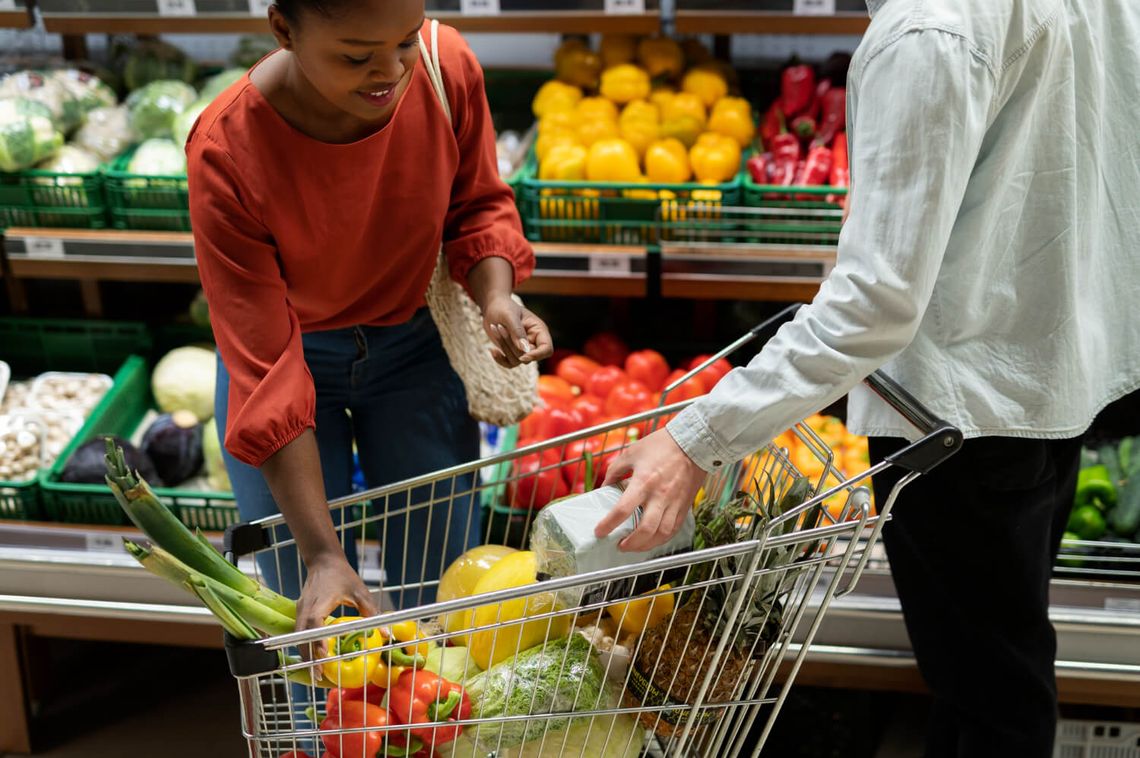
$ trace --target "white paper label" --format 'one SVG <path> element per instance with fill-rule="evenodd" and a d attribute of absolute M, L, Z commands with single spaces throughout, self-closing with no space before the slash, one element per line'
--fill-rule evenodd
<path fill-rule="evenodd" d="M 273 0 L 249 0 L 250 15 L 260 17 L 267 17 L 269 8 L 273 4 Z"/>
<path fill-rule="evenodd" d="M 365 568 L 380 569 L 380 563 L 381 551 L 379 545 L 374 543 L 365 545 L 358 551 L 361 569 Z"/>
<path fill-rule="evenodd" d="M 605 0 L 604 7 L 605 13 L 610 14 L 640 14 L 645 13 L 645 0 Z"/>
<path fill-rule="evenodd" d="M 15 0 L 0 0 L 0 11 L 17 11 Z"/>
<path fill-rule="evenodd" d="M 460 10 L 462 14 L 478 16 L 499 15 L 501 11 L 499 0 L 460 0 Z"/>
<path fill-rule="evenodd" d="M 157 0 L 157 5 L 159 16 L 180 17 L 191 17 L 196 15 L 196 9 L 195 0 Z"/>
<path fill-rule="evenodd" d="M 836 5 L 835 0 L 794 0 L 793 11 L 794 15 L 834 15 L 836 12 Z"/>
<path fill-rule="evenodd" d="M 631 273 L 631 258 L 625 255 L 605 254 L 589 255 L 589 273 L 593 275 L 627 275 Z"/>
<path fill-rule="evenodd" d="M 39 258 L 63 258 L 65 253 L 63 241 L 57 238 L 31 237 L 25 239 L 25 251 L 28 257 Z"/>
<path fill-rule="evenodd" d="M 1140 612 L 1140 599 L 1126 598 L 1106 598 L 1104 604 L 1106 610 L 1113 610 L 1135 612 Z"/>
<path fill-rule="evenodd" d="M 86 550 L 90 552 L 119 552 L 122 548 L 122 542 L 118 535 L 110 533 L 97 532 L 95 533 L 89 533 L 85 535 Z"/>

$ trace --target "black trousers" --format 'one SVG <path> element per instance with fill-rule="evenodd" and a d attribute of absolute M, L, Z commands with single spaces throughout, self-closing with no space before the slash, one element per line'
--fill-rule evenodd
<path fill-rule="evenodd" d="M 1057 640 L 1048 616 L 1049 577 L 1073 500 L 1082 440 L 1033 440 L 1004 437 L 969 439 L 955 456 L 903 488 L 893 508 L 893 520 L 884 527 L 883 538 L 918 666 L 934 700 L 927 736 L 926 758 L 985 758 L 989 757 L 1052 758 L 1057 716 L 1057 695 L 1054 668 Z M 876 501 L 881 503 L 904 472 L 896 466 L 873 479 Z M 871 438 L 871 461 L 876 461 L 906 445 L 902 439 Z"/>

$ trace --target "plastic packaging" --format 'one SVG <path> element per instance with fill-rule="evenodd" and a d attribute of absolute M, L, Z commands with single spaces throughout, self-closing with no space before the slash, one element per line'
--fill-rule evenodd
<path fill-rule="evenodd" d="M 113 384 L 111 377 L 103 374 L 59 372 L 48 372 L 37 376 L 32 385 L 29 405 L 48 411 L 78 411 L 86 416 L 99 402 Z"/>
<path fill-rule="evenodd" d="M 634 530 L 640 518 L 640 508 L 626 521 L 603 539 L 595 538 L 594 527 L 617 503 L 623 491 L 619 486 L 609 486 L 550 504 L 539 513 L 533 525 L 530 546 L 536 554 L 539 578 L 565 577 L 636 564 L 651 559 L 691 550 L 695 532 L 695 519 L 690 511 L 679 531 L 665 544 L 646 552 L 627 552 L 619 549 L 619 543 Z M 630 583 L 610 583 L 608 587 L 580 588 L 560 593 L 558 600 L 568 608 L 602 599 L 614 599 L 634 590 Z"/>

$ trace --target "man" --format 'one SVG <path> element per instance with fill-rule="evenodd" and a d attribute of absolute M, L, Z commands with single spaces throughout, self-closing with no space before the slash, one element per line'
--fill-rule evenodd
<path fill-rule="evenodd" d="M 884 538 L 918 664 L 935 700 L 927 756 L 1051 756 L 1056 720 L 1055 637 L 1047 615 L 1049 574 L 1071 502 L 1082 434 L 1101 407 L 1140 387 L 1140 324 L 1134 305 L 1140 289 L 1140 121 L 1140 1 L 1128 0 L 867 0 L 872 19 L 849 73 L 850 214 L 841 235 L 836 266 L 811 304 L 785 325 L 746 368 L 734 370 L 715 391 L 631 449 L 610 470 L 609 481 L 632 473 L 624 499 L 596 531 L 605 535 L 641 504 L 643 519 L 622 547 L 639 551 L 662 542 L 679 527 L 705 474 L 755 451 L 794 422 L 849 393 L 850 427 L 872 437 L 871 456 L 881 459 L 915 431 L 858 383 L 879 366 L 968 438 L 960 454 L 903 490 Z M 896 476 L 875 481 L 880 498 L 889 492 Z"/>

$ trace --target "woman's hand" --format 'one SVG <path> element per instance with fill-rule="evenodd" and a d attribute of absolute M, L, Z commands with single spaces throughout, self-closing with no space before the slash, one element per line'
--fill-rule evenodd
<path fill-rule="evenodd" d="M 507 295 L 500 295 L 491 298 L 483 309 L 484 328 L 495 347 L 491 353 L 496 362 L 507 368 L 513 368 L 521 364 L 544 359 L 553 353 L 552 340 L 548 328 L 542 320 Z"/>
<path fill-rule="evenodd" d="M 312 562 L 307 567 L 308 573 L 297 606 L 297 631 L 322 627 L 329 616 L 340 606 L 353 606 L 361 616 L 373 616 L 379 613 L 375 600 L 358 574 L 350 565 L 342 551 L 329 552 L 328 556 Z M 311 660 L 321 658 L 328 654 L 323 641 L 312 644 L 311 657 L 308 650 L 301 649 L 302 656 Z"/>

